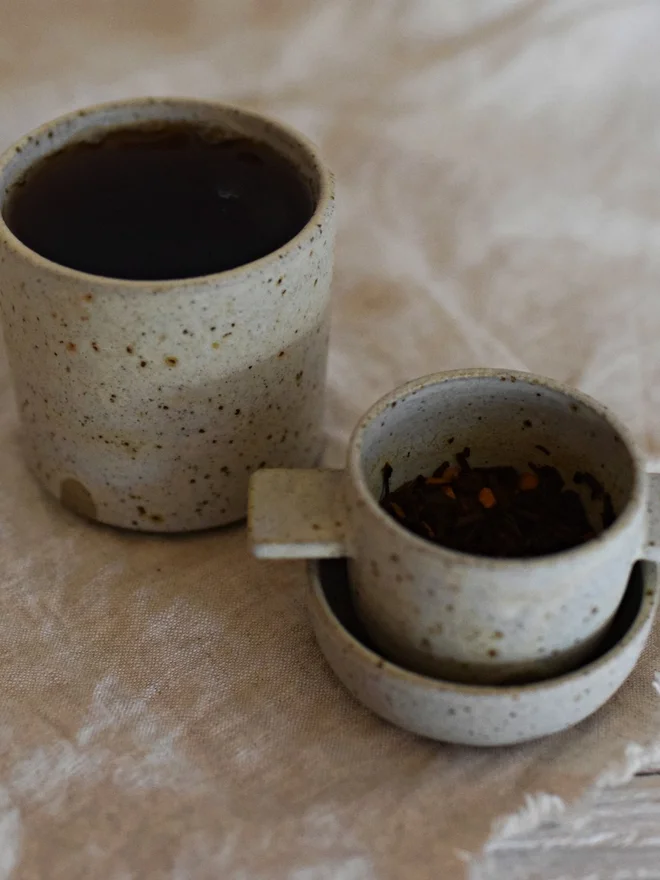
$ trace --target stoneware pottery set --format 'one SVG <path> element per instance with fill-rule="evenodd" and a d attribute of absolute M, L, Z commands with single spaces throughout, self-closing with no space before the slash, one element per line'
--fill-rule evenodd
<path fill-rule="evenodd" d="M 91 520 L 129 529 L 168 533 L 219 527 L 247 517 L 252 552 L 264 559 L 309 559 L 309 612 L 319 646 L 336 675 L 360 703 L 399 727 L 442 741 L 485 746 L 523 742 L 575 725 L 603 705 L 630 675 L 649 636 L 658 600 L 657 559 L 660 555 L 660 476 L 651 474 L 628 432 L 601 404 L 571 388 L 532 374 L 489 369 L 434 374 L 392 391 L 368 410 L 352 433 L 345 470 L 319 469 L 335 224 L 333 177 L 306 139 L 280 123 L 243 109 L 195 100 L 148 98 L 103 105 L 63 116 L 26 136 L 0 157 L 0 308 L 29 469 L 45 489 L 69 508 Z M 23 244 L 5 221 L 4 207 L 35 164 L 70 145 L 117 129 L 149 123 L 192 123 L 268 145 L 292 165 L 312 195 L 312 217 L 290 241 L 259 259 L 217 274 L 160 281 L 124 280 L 61 266 Z M 599 534 L 568 550 L 529 558 L 493 558 L 449 549 L 404 528 L 380 506 L 384 467 L 392 467 L 399 484 L 429 472 L 464 446 L 473 450 L 473 465 L 524 468 L 539 448 L 559 473 L 594 473 L 610 497 L 615 520 Z M 597 517 L 595 496 L 585 489 L 581 494 L 589 519 Z"/>

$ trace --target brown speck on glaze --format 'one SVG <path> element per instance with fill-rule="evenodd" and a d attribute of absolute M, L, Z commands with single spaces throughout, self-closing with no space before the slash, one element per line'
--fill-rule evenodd
<path fill-rule="evenodd" d="M 126 348 L 126 350 L 128 354 L 133 354 L 134 352 L 133 346 L 131 345 L 127 345 Z"/>
<path fill-rule="evenodd" d="M 81 516 L 90 519 L 97 519 L 97 508 L 92 496 L 88 489 L 78 480 L 72 478 L 68 478 L 61 481 L 59 495 L 61 504 Z"/>
<path fill-rule="evenodd" d="M 66 350 L 72 353 L 77 351 L 77 347 L 75 343 L 69 341 L 66 345 Z"/>
<path fill-rule="evenodd" d="M 86 302 L 92 302 L 94 298 L 93 294 L 89 293 L 83 295 L 82 300 Z"/>
<path fill-rule="evenodd" d="M 92 349 L 96 352 L 98 352 L 100 351 L 100 347 L 96 341 L 93 341 L 91 344 Z"/>
<path fill-rule="evenodd" d="M 218 341 L 214 341 L 213 343 L 212 341 L 211 347 L 216 350 L 217 350 L 220 348 L 220 344 Z"/>
<path fill-rule="evenodd" d="M 178 358 L 174 356 L 166 356 L 164 359 L 165 364 L 169 367 L 175 367 L 178 363 Z"/>

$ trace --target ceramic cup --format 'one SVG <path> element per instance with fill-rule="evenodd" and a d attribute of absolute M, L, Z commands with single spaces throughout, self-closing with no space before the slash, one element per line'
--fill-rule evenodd
<path fill-rule="evenodd" d="M 644 461 L 626 430 L 602 405 L 575 390 L 530 374 L 480 369 L 438 374 L 409 383 L 381 399 L 360 421 L 350 441 L 346 471 L 265 470 L 252 477 L 248 517 L 254 553 L 267 558 L 347 556 L 356 609 L 374 643 L 387 656 L 413 670 L 457 681 L 492 683 L 546 678 L 570 670 L 592 654 L 622 599 L 633 563 L 641 557 L 657 560 L 660 531 L 657 509 L 660 477 L 647 474 Z M 384 464 L 393 465 L 393 488 L 421 473 L 428 474 L 467 445 L 472 449 L 472 465 L 512 465 L 527 471 L 529 461 L 556 466 L 569 484 L 575 471 L 592 472 L 611 494 L 616 517 L 611 527 L 583 545 L 553 555 L 524 559 L 497 559 L 471 555 L 438 546 L 406 530 L 378 506 Z M 602 504 L 581 491 L 589 516 L 597 525 Z"/>
<path fill-rule="evenodd" d="M 12 189 L 38 160 L 70 143 L 118 128 L 142 123 L 190 121 L 263 142 L 291 161 L 308 185 L 316 206 L 310 220 L 291 241 L 267 256 L 233 270 L 196 278 L 155 282 L 119 280 L 88 274 L 58 265 L 27 248 L 0 219 L 0 306 L 17 402 L 22 417 L 26 460 L 41 484 L 67 506 L 89 518 L 120 527 L 154 531 L 188 531 L 226 524 L 245 516 L 248 476 L 258 466 L 312 467 L 322 454 L 322 411 L 329 324 L 329 297 L 333 258 L 334 214 L 333 179 L 314 149 L 301 135 L 256 113 L 216 103 L 191 100 L 148 98 L 101 105 L 60 117 L 23 138 L 0 157 L 0 214 Z"/>

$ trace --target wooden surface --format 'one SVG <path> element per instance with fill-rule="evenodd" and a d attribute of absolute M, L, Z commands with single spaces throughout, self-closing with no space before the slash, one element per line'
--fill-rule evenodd
<path fill-rule="evenodd" d="M 637 776 L 622 788 L 600 790 L 589 797 L 589 809 L 575 822 L 569 813 L 563 820 L 545 823 L 536 830 L 491 846 L 482 868 L 483 873 L 479 880 L 655 880 L 660 877 L 660 773 L 656 772 Z"/>

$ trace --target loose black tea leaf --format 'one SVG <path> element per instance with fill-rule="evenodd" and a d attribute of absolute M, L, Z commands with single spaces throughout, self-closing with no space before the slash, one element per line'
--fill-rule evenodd
<path fill-rule="evenodd" d="M 505 558 L 523 558 L 551 554 L 574 547 L 594 537 L 596 533 L 590 522 L 579 494 L 566 486 L 560 472 L 552 466 L 529 463 L 529 471 L 521 473 L 509 466 L 473 467 L 469 463 L 470 449 L 466 448 L 456 455 L 456 465 L 444 460 L 429 478 L 421 475 L 392 491 L 390 485 L 393 469 L 389 463 L 383 469 L 383 483 L 380 503 L 383 509 L 410 531 L 443 546 L 475 555 Z M 593 500 L 602 500 L 602 528 L 607 528 L 615 518 L 611 497 L 590 473 L 576 472 L 574 483 L 587 485 Z"/>
<path fill-rule="evenodd" d="M 380 501 L 382 502 L 386 496 L 390 493 L 390 478 L 392 474 L 393 470 L 390 464 L 385 464 L 382 470 L 382 488 Z"/>
<path fill-rule="evenodd" d="M 92 141 L 78 140 L 36 162 L 10 194 L 2 214 L 12 232 L 31 249 L 58 264 L 98 275 L 137 280 L 182 279 L 230 270 L 274 252 L 300 232 L 311 217 L 315 206 L 304 177 L 286 157 L 265 144 L 188 121 L 173 121 L 106 130 Z"/>

